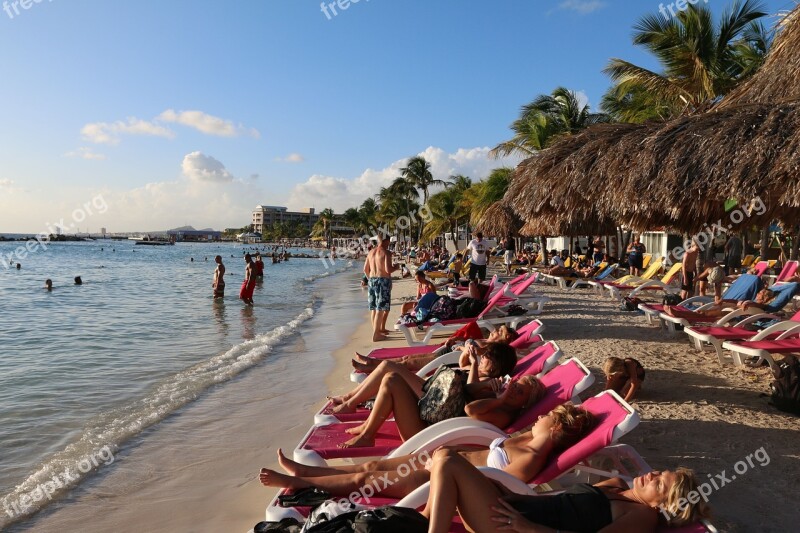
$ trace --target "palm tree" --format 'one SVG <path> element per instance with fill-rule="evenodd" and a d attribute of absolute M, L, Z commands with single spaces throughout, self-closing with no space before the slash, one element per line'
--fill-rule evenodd
<path fill-rule="evenodd" d="M 659 14 L 646 15 L 636 24 L 633 42 L 654 54 L 663 67 L 663 73 L 658 73 L 617 58 L 611 60 L 605 71 L 615 83 L 603 100 L 603 109 L 614 115 L 615 119 L 627 122 L 640 122 L 653 118 L 669 118 L 686 111 L 693 112 L 731 91 L 735 86 L 755 72 L 763 62 L 771 43 L 771 38 L 758 20 L 766 15 L 760 2 L 753 0 L 736 0 L 722 15 L 716 26 L 711 11 L 706 5 L 691 5 L 668 19 Z"/>
<path fill-rule="evenodd" d="M 366 229 L 367 229 L 377 224 L 377 214 L 379 207 L 374 198 L 367 198 L 358 209 Z"/>
<path fill-rule="evenodd" d="M 358 209 L 354 208 L 349 208 L 345 210 L 342 216 L 344 223 L 353 228 L 354 232 L 358 233 L 362 230 L 364 225 L 363 220 L 361 214 Z"/>
<path fill-rule="evenodd" d="M 334 211 L 330 208 L 325 208 L 320 212 L 319 217 L 312 230 L 312 233 L 316 236 L 322 236 L 326 243 L 326 247 L 330 248 L 330 234 L 329 229 L 334 216 Z"/>
<path fill-rule="evenodd" d="M 431 165 L 421 156 L 416 156 L 409 159 L 406 167 L 401 168 L 401 176 L 415 187 L 421 190 L 423 194 L 423 203 L 427 205 L 429 197 L 429 188 L 434 185 L 440 185 L 447 186 L 448 182 L 434 178 L 430 170 Z"/>
<path fill-rule="evenodd" d="M 588 104 L 582 105 L 576 93 L 561 86 L 549 95 L 541 95 L 529 103 L 522 107 L 519 118 L 510 126 L 515 136 L 501 143 L 490 151 L 490 155 L 496 158 L 513 154 L 529 157 L 538 151 L 545 148 L 560 136 L 573 134 L 596 123 L 607 122 L 611 119 L 603 113 L 591 113 Z"/>
<path fill-rule="evenodd" d="M 485 211 L 494 203 L 502 199 L 507 191 L 514 169 L 507 167 L 500 167 L 492 170 L 488 177 L 466 190 L 462 201 L 470 207 L 469 214 L 470 223 L 475 224 L 482 218 Z"/>
<path fill-rule="evenodd" d="M 432 220 L 426 224 L 421 237 L 423 241 L 431 240 L 442 233 L 450 231 L 455 237 L 457 235 L 458 225 L 458 220 L 467 217 L 469 213 L 469 206 L 462 202 L 463 190 L 451 187 L 432 195 L 428 203 L 428 206 L 433 216 Z"/>

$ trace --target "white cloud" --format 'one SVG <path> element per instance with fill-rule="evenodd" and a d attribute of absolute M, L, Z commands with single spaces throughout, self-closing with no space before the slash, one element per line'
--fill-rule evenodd
<path fill-rule="evenodd" d="M 210 182 L 228 182 L 233 181 L 234 177 L 225 167 L 221 162 L 210 156 L 208 156 L 199 151 L 195 151 L 185 156 L 182 163 L 182 169 L 183 175 L 192 180 Z"/>
<path fill-rule="evenodd" d="M 160 125 L 133 117 L 129 117 L 126 121 L 118 121 L 111 123 L 107 123 L 99 122 L 86 124 L 81 130 L 82 137 L 91 142 L 102 144 L 118 144 L 120 140 L 120 136 L 124 134 L 135 135 L 145 135 L 169 138 L 174 138 L 175 134 L 169 129 Z"/>
<path fill-rule="evenodd" d="M 606 6 L 606 2 L 599 0 L 564 0 L 558 5 L 558 9 L 574 11 L 582 15 L 589 14 Z"/>
<path fill-rule="evenodd" d="M 404 167 L 408 158 L 395 161 L 381 170 L 367 169 L 357 178 L 347 178 L 319 175 L 314 175 L 292 189 L 287 204 L 291 209 L 307 207 L 325 208 L 330 207 L 339 213 L 350 207 L 358 206 L 367 198 L 375 195 L 381 188 L 389 185 L 400 173 L 400 169 Z M 485 177 L 495 168 L 505 166 L 514 167 L 519 162 L 518 158 L 491 159 L 488 155 L 490 147 L 459 149 L 454 153 L 447 153 L 442 148 L 430 147 L 417 155 L 423 156 L 431 165 L 431 171 L 436 179 L 445 179 L 452 175 L 460 174 L 470 177 L 474 182 Z"/>
<path fill-rule="evenodd" d="M 225 119 L 204 113 L 205 112 L 194 110 L 176 112 L 170 108 L 159 115 L 156 120 L 167 122 L 176 123 L 193 128 L 205 134 L 226 137 L 235 137 L 243 135 L 248 135 L 255 138 L 260 138 L 260 133 L 254 128 L 248 128 L 240 124 L 236 125 L 230 120 Z"/>
<path fill-rule="evenodd" d="M 65 157 L 76 158 L 80 158 L 88 160 L 102 160 L 107 159 L 105 155 L 93 152 L 90 147 L 81 147 L 76 150 L 68 152 L 64 154 Z"/>
<path fill-rule="evenodd" d="M 305 161 L 304 155 L 297 153 L 291 153 L 283 158 L 276 158 L 275 161 L 281 162 L 296 163 L 300 163 Z"/>
<path fill-rule="evenodd" d="M 0 187 L 6 188 L 7 187 L 9 188 L 13 186 L 14 182 L 14 181 L 10 179 L 4 178 L 5 179 L 0 179 Z"/>

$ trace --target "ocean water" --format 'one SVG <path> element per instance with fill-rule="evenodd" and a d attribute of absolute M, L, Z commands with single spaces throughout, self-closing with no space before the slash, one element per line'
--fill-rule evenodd
<path fill-rule="evenodd" d="M 325 299 L 324 291 L 315 291 L 315 280 L 347 270 L 347 263 L 339 262 L 327 269 L 321 260 L 296 258 L 281 264 L 265 263 L 265 279 L 254 292 L 255 307 L 245 307 L 237 298 L 243 275 L 242 245 L 224 243 L 165 246 L 135 246 L 132 241 L 97 241 L 84 243 L 53 243 L 21 260 L 22 270 L 0 266 L 0 301 L 3 309 L 0 321 L 0 527 L 30 515 L 113 462 L 114 456 L 126 443 L 170 415 L 247 370 L 271 365 L 270 356 L 290 342 Z M 225 301 L 216 303 L 212 298 L 213 256 L 221 254 L 228 270 Z M 0 257 L 5 257 L 21 243 L 0 243 Z M 46 277 L 54 280 L 53 292 L 43 289 Z M 73 277 L 80 274 L 85 284 L 75 287 Z"/>

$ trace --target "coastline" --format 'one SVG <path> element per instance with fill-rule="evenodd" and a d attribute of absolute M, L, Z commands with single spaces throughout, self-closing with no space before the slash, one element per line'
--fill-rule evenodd
<path fill-rule="evenodd" d="M 247 531 L 264 518 L 264 509 L 275 492 L 260 485 L 257 478 L 260 467 L 277 467 L 276 452 L 278 448 L 292 449 L 313 423 L 313 415 L 324 401 L 324 391 L 335 364 L 331 354 L 349 341 L 347 336 L 363 321 L 360 311 L 366 306 L 353 270 L 316 280 L 312 291 L 325 295 L 315 314 L 292 339 L 278 347 L 269 357 L 269 363 L 255 367 L 220 386 L 208 390 L 201 397 L 127 443 L 115 455 L 115 464 L 101 471 L 32 518 L 10 526 L 7 531 L 53 530 L 99 532 L 129 529 L 131 523 L 145 531 Z"/>

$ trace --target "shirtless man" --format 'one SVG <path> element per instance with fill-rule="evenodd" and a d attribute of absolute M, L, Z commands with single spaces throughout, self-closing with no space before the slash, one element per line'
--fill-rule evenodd
<path fill-rule="evenodd" d="M 694 295 L 694 278 L 696 271 L 696 262 L 700 249 L 693 238 L 690 246 L 686 249 L 682 259 L 682 272 L 681 295 L 681 299 L 684 300 Z"/>
<path fill-rule="evenodd" d="M 214 258 L 217 266 L 214 272 L 214 276 L 212 286 L 214 299 L 220 298 L 224 297 L 225 282 L 224 281 L 225 267 L 219 254 Z"/>
<path fill-rule="evenodd" d="M 368 299 L 373 329 L 373 341 L 384 340 L 389 332 L 386 328 L 386 323 L 390 307 L 392 282 L 391 273 L 400 267 L 392 264 L 392 256 L 388 249 L 390 242 L 390 235 L 384 235 L 381 244 L 369 252 L 366 258 L 363 272 L 368 277 Z"/>

